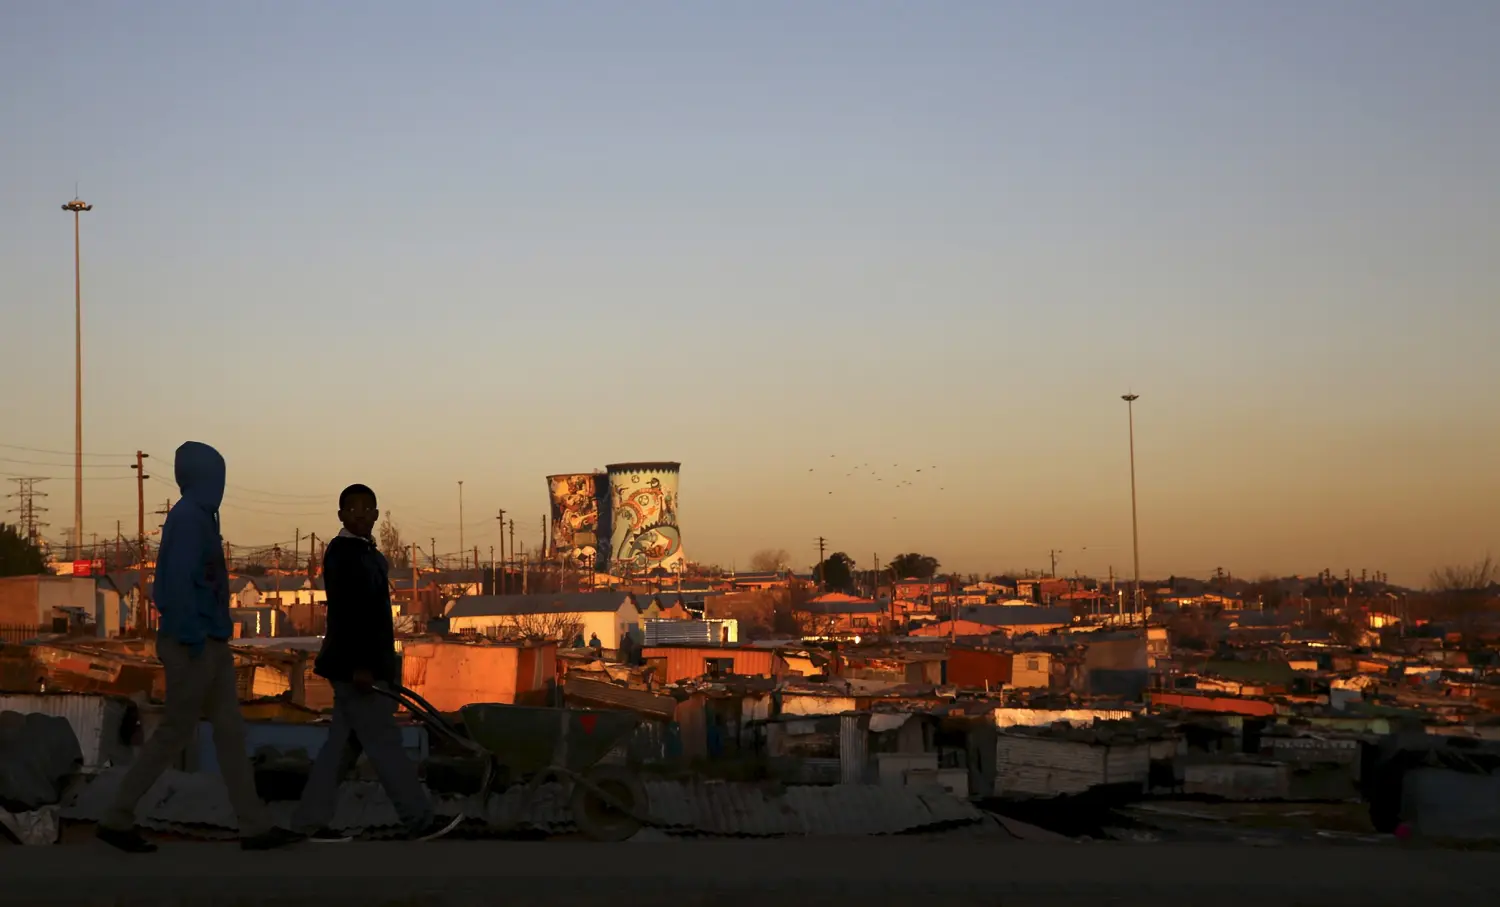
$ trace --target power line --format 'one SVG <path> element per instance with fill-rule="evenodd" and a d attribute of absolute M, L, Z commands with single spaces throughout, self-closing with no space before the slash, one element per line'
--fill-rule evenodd
<path fill-rule="evenodd" d="M 7 444 L 0 444 L 0 448 L 23 451 L 30 453 L 38 453 L 69 457 L 75 456 L 75 451 L 64 451 L 38 448 Z M 131 458 L 134 454 L 126 453 L 83 453 L 84 457 L 109 458 Z"/>
<path fill-rule="evenodd" d="M 73 463 L 41 461 L 4 457 L 0 457 L 0 462 L 12 463 L 25 465 L 55 467 L 72 467 Z M 128 464 L 122 463 L 111 463 L 107 464 L 97 463 L 87 463 L 82 465 L 87 469 L 121 469 L 126 468 Z"/>
<path fill-rule="evenodd" d="M 327 507 L 312 509 L 288 510 L 268 510 L 250 506 L 234 501 L 226 500 L 220 503 L 222 507 L 270 516 L 314 516 L 332 513 Z"/>
<path fill-rule="evenodd" d="M 50 479 L 62 480 L 66 479 L 71 480 L 72 476 L 38 476 L 7 472 L 0 472 L 0 477 L 8 478 L 35 478 L 39 480 Z M 88 477 L 87 481 L 91 483 L 103 481 L 134 480 L 133 476 L 128 475 L 116 476 L 95 476 Z M 61 465 L 59 464 L 47 464 L 51 465 Z"/>
<path fill-rule="evenodd" d="M 317 494 L 276 492 L 257 489 L 232 483 L 226 483 L 226 488 L 252 495 L 256 495 L 273 498 L 309 501 L 324 501 L 337 499 L 337 494 L 329 493 L 315 493 Z"/>

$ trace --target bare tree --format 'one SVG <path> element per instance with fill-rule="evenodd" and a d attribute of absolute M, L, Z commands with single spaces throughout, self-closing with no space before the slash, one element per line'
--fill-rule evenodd
<path fill-rule="evenodd" d="M 404 569 L 410 566 L 409 552 L 403 541 L 400 531 L 391 520 L 388 510 L 379 526 L 377 534 L 379 548 L 393 569 L 399 568 Z"/>
<path fill-rule="evenodd" d="M 566 646 L 574 642 L 583 631 L 583 623 L 577 614 L 566 613 L 506 615 L 496 629 L 495 636 L 504 640 L 522 642 L 557 642 Z"/>
<path fill-rule="evenodd" d="M 1482 560 L 1472 564 L 1447 566 L 1433 570 L 1429 577 L 1429 584 L 1432 590 L 1444 593 L 1466 592 L 1484 590 L 1500 577 L 1500 573 L 1492 557 L 1487 556 Z"/>
<path fill-rule="evenodd" d="M 785 549 L 773 549 L 767 548 L 756 551 L 751 557 L 749 563 L 750 571 L 766 573 L 779 571 L 785 568 L 790 562 L 790 553 Z"/>
<path fill-rule="evenodd" d="M 1481 561 L 1466 565 L 1449 566 L 1433 570 L 1428 580 L 1435 594 L 1442 617 L 1457 621 L 1461 635 L 1468 646 L 1478 645 L 1479 617 L 1495 605 L 1491 587 L 1499 574 L 1492 557 L 1487 556 Z"/>
<path fill-rule="evenodd" d="M 826 638 L 840 635 L 841 631 L 837 616 L 800 611 L 794 613 L 797 635 L 803 638 Z"/>

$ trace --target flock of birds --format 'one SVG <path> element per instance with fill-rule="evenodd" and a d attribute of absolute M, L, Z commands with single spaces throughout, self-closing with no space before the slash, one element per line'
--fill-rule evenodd
<path fill-rule="evenodd" d="M 836 479 L 840 470 L 844 471 L 844 478 L 869 483 L 882 483 L 886 488 L 899 489 L 911 488 L 919 482 L 927 484 L 931 481 L 936 481 L 937 466 L 917 467 L 909 465 L 903 468 L 900 463 L 892 463 L 889 471 L 883 474 L 870 463 L 862 463 L 849 467 L 838 464 L 831 464 L 824 472 Z M 809 467 L 808 473 L 818 473 L 817 467 Z M 830 488 L 826 491 L 829 496 L 835 494 L 835 490 Z M 837 454 L 830 454 L 829 460 L 837 460 Z M 938 485 L 937 491 L 945 491 L 945 486 Z"/>

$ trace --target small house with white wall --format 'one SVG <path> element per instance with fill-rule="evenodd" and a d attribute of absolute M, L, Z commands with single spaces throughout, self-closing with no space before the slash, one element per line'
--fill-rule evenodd
<path fill-rule="evenodd" d="M 569 646 L 578 635 L 586 641 L 596 634 L 603 648 L 614 650 L 628 633 L 641 640 L 640 615 L 633 595 L 621 592 L 602 591 L 584 593 L 509 595 L 468 595 L 457 599 L 446 613 L 451 633 L 471 633 L 498 638 L 539 640 L 548 638 Z"/>

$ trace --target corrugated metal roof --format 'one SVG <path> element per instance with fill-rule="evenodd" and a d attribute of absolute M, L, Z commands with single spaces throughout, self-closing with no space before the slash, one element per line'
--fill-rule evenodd
<path fill-rule="evenodd" d="M 674 697 L 578 677 L 571 674 L 565 677 L 563 687 L 564 696 L 587 704 L 612 706 L 668 720 L 675 718 L 677 702 Z"/>
<path fill-rule="evenodd" d="M 888 787 L 869 785 L 795 786 L 774 790 L 755 784 L 695 781 L 645 781 L 653 825 L 671 834 L 752 837 L 801 836 L 855 836 L 900 834 L 982 821 L 982 811 L 938 788 Z M 215 776 L 168 771 L 142 800 L 138 813 L 144 828 L 223 838 L 237 826 L 223 783 Z M 444 816 L 466 815 L 461 831 L 471 835 L 493 834 L 511 828 L 519 821 L 522 827 L 557 835 L 575 830 L 565 787 L 557 783 L 540 786 L 530 803 L 523 803 L 524 791 L 519 785 L 492 796 L 482 807 L 474 798 L 445 797 L 436 799 L 435 810 Z M 360 781 L 343 785 L 332 825 L 339 829 L 378 836 L 399 827 L 395 811 L 378 783 Z M 63 808 L 62 817 L 77 821 L 98 821 L 124 774 L 120 769 L 104 772 Z M 270 803 L 273 819 L 282 824 L 289 822 L 296 803 Z"/>
<path fill-rule="evenodd" d="M 38 713 L 66 719 L 80 745 L 85 768 L 96 771 L 107 762 L 127 756 L 129 751 L 120 741 L 122 724 L 132 706 L 125 700 L 97 694 L 67 693 L 46 693 L 42 694 L 0 694 L 0 711 L 12 711 L 24 714 Z"/>
<path fill-rule="evenodd" d="M 600 613 L 617 611 L 634 596 L 625 593 L 609 592 L 509 595 L 477 595 L 459 597 L 446 615 L 450 618 L 461 617 L 515 616 L 537 614 Z"/>

